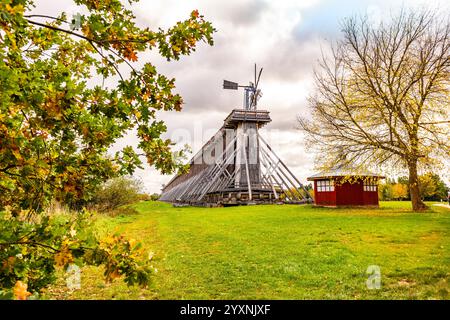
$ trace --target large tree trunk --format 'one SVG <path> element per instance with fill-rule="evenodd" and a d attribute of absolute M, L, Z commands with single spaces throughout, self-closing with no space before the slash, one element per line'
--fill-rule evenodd
<path fill-rule="evenodd" d="M 409 176 L 409 186 L 412 205 L 413 211 L 424 211 L 427 207 L 423 202 L 420 195 L 419 185 L 419 181 L 417 171 L 417 160 L 415 159 L 416 160 L 411 160 L 408 162 Z"/>

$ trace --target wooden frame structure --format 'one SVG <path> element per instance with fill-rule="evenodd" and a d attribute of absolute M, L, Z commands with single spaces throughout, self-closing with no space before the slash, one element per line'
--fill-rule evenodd
<path fill-rule="evenodd" d="M 270 121 L 269 112 L 264 110 L 235 109 L 227 116 L 222 127 L 202 148 L 190 161 L 188 172 L 174 177 L 163 189 L 160 200 L 177 204 L 208 206 L 218 206 L 275 203 L 283 202 L 288 203 L 311 203 L 312 199 L 305 188 L 284 163 L 275 153 L 269 145 L 259 134 L 258 130 Z"/>

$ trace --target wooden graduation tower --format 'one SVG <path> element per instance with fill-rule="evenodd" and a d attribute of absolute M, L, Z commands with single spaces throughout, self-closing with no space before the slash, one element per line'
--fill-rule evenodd
<path fill-rule="evenodd" d="M 296 203 L 310 203 L 312 199 L 299 181 L 259 134 L 258 130 L 270 121 L 269 112 L 264 110 L 257 110 L 257 101 L 261 95 L 258 85 L 262 70 L 257 74 L 255 65 L 255 82 L 245 86 L 241 86 L 236 83 L 224 80 L 223 88 L 236 90 L 240 87 L 244 89 L 244 105 L 242 109 L 234 109 L 226 118 L 222 127 L 202 148 L 190 161 L 188 173 L 176 175 L 163 189 L 160 200 L 178 204 L 211 206 L 257 204 L 281 202 Z"/>

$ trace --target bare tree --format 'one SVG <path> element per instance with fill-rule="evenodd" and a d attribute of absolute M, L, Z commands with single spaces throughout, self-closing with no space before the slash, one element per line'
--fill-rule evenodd
<path fill-rule="evenodd" d="M 418 182 L 418 169 L 423 165 L 433 166 L 450 157 L 450 94 L 449 87 L 450 55 L 449 15 L 440 15 L 430 11 L 410 12 L 403 11 L 388 22 L 383 22 L 378 25 L 371 25 L 365 17 L 351 18 L 343 22 L 343 39 L 332 46 L 331 60 L 323 55 L 315 75 L 316 90 L 309 100 L 313 119 L 299 118 L 300 127 L 307 135 L 307 143 L 316 148 L 322 155 L 326 155 L 326 165 L 350 164 L 356 167 L 369 164 L 373 166 L 386 165 L 409 170 L 409 181 L 413 210 L 418 211 L 427 208 L 421 200 Z"/>

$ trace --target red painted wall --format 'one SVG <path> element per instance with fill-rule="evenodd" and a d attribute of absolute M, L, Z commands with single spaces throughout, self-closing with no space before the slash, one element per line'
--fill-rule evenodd
<path fill-rule="evenodd" d="M 322 192 L 317 192 L 317 181 L 314 181 L 314 198 L 315 204 L 319 205 L 332 206 L 336 206 L 336 191 Z"/>
<path fill-rule="evenodd" d="M 351 184 L 348 182 L 336 186 L 337 198 L 337 206 L 346 206 L 353 205 L 360 206 L 364 205 L 363 186 L 363 181 L 358 181 L 358 182 Z"/>
<path fill-rule="evenodd" d="M 367 192 L 367 191 L 363 193 L 364 201 L 364 205 L 370 205 L 377 206 L 379 205 L 378 192 L 378 186 L 376 192 Z"/>
<path fill-rule="evenodd" d="M 314 197 L 315 204 L 319 205 L 332 206 L 360 206 L 369 205 L 378 206 L 378 191 L 364 191 L 364 186 L 362 180 L 352 184 L 348 182 L 341 184 L 335 184 L 335 191 L 329 192 L 317 192 L 317 179 L 314 182 Z"/>

